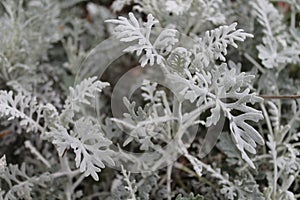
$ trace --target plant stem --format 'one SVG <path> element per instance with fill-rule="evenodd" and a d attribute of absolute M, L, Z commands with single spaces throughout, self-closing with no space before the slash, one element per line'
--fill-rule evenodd
<path fill-rule="evenodd" d="M 173 166 L 172 163 L 168 163 L 170 164 L 167 166 L 167 194 L 168 200 L 171 200 L 171 178 L 172 170 Z"/>
<path fill-rule="evenodd" d="M 265 71 L 264 68 L 257 62 L 256 62 L 254 58 L 251 57 L 248 53 L 244 53 L 244 55 L 246 58 L 247 59 L 256 67 L 258 68 L 256 69 L 259 69 L 264 75 Z"/>
<path fill-rule="evenodd" d="M 126 182 L 128 186 L 128 189 L 131 195 L 132 200 L 136 200 L 135 191 L 136 190 L 132 187 L 132 183 L 131 183 L 129 178 L 130 176 L 130 172 L 127 174 L 126 170 L 124 169 L 123 165 L 121 165 L 122 173 Z"/>
<path fill-rule="evenodd" d="M 273 161 L 273 177 L 274 175 L 273 182 L 273 198 L 274 200 L 276 196 L 277 184 L 278 177 L 277 160 L 277 153 L 276 148 L 277 146 L 275 137 L 270 120 L 269 116 L 263 103 L 261 103 L 261 108 L 263 112 L 267 125 L 268 128 L 271 136 L 269 139 L 269 140 L 271 139 L 274 141 L 269 141 L 270 143 L 270 148 Z M 272 144 L 273 142 L 274 144 L 274 145 Z"/>
<path fill-rule="evenodd" d="M 265 99 L 300 99 L 300 95 L 258 95 L 261 97 Z"/>

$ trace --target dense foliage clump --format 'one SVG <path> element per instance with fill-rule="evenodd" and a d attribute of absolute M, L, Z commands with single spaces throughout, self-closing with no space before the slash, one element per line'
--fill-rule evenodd
<path fill-rule="evenodd" d="M 277 1 L 273 0 L 185 0 L 110 0 L 101 1 L 73 0 L 2 0 L 0 6 L 0 199 L 102 199 L 113 200 L 130 199 L 135 200 L 158 199 L 194 200 L 213 199 L 238 199 L 295 200 L 299 198 L 300 140 L 300 0 Z"/>

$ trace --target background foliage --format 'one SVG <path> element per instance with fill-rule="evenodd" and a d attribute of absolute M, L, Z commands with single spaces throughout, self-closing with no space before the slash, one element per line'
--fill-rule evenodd
<path fill-rule="evenodd" d="M 103 0 L 99 1 L 77 0 L 1 0 L 0 8 L 0 199 L 106 199 L 111 200 L 132 199 L 136 200 L 157 199 L 195 200 L 210 199 L 241 199 L 292 200 L 300 198 L 299 122 L 300 118 L 300 0 L 238 0 Z M 119 98 L 117 102 L 113 103 L 115 93 Z M 133 98 L 126 98 L 130 92 Z"/>

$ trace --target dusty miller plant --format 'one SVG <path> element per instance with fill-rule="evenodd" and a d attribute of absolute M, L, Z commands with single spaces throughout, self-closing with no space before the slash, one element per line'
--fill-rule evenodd
<path fill-rule="evenodd" d="M 291 200 L 299 198 L 299 143 L 300 99 L 299 95 L 300 59 L 300 2 L 296 0 L 277 1 L 267 0 L 238 1 L 224 0 L 126 0 L 104 1 L 97 4 L 82 0 L 71 1 L 49 0 L 5 0 L 0 3 L 0 84 L 0 199 L 178 199 L 271 199 Z M 120 52 L 125 55 L 115 59 Z M 116 96 L 121 97 L 114 103 Z"/>

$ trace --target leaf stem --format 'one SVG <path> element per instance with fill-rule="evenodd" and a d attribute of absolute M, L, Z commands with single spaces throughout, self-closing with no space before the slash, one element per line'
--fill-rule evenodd
<path fill-rule="evenodd" d="M 261 97 L 265 99 L 300 99 L 300 95 L 258 95 Z"/>
<path fill-rule="evenodd" d="M 171 181 L 172 181 L 171 177 L 173 165 L 170 161 L 168 164 L 169 164 L 167 167 L 167 196 L 168 200 L 171 200 L 172 196 L 170 195 L 172 194 L 171 191 Z"/>

